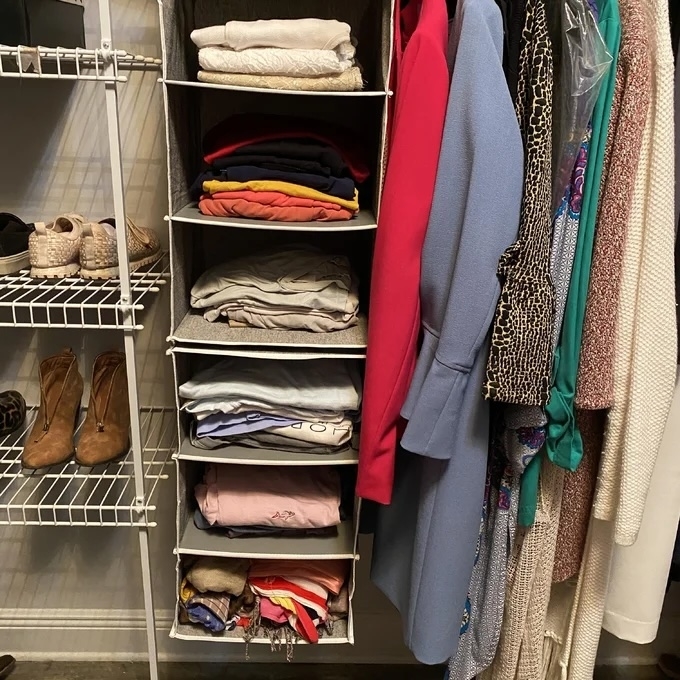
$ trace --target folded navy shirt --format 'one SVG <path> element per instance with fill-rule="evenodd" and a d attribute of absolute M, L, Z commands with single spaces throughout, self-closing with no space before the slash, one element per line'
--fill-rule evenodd
<path fill-rule="evenodd" d="M 203 193 L 202 186 L 204 181 L 215 180 L 224 181 L 245 182 L 253 180 L 263 180 L 287 182 L 307 187 L 327 194 L 336 197 L 348 200 L 353 200 L 355 192 L 355 184 L 353 179 L 304 173 L 289 172 L 262 168 L 247 165 L 230 167 L 219 170 L 211 170 L 201 173 L 190 189 L 193 200 L 198 200 Z"/>
<path fill-rule="evenodd" d="M 280 156 L 252 153 L 254 154 L 235 154 L 216 159 L 211 166 L 215 169 L 220 170 L 231 167 L 244 165 L 253 166 L 274 170 L 280 170 L 288 172 L 297 172 L 314 174 L 328 176 L 336 174 L 332 172 L 330 167 L 316 160 L 289 158 Z"/>
<path fill-rule="evenodd" d="M 312 161 L 329 168 L 331 175 L 338 177 L 354 177 L 353 172 L 339 151 L 323 142 L 309 140 L 287 139 L 272 139 L 242 146 L 210 160 L 212 167 L 221 168 L 225 159 L 241 156 L 259 155 L 272 156 L 278 158 L 294 159 L 298 161 Z"/>

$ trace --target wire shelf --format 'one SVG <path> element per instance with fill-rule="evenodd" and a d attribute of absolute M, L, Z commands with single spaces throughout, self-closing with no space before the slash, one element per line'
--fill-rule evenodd
<path fill-rule="evenodd" d="M 0 276 L 0 327 L 61 328 L 140 329 L 144 327 L 138 323 L 137 313 L 145 309 L 146 302 L 150 295 L 158 292 L 169 277 L 169 263 L 166 256 L 144 271 L 131 274 L 131 304 L 122 304 L 120 279 L 95 280 L 72 277 L 61 279 L 41 279 L 31 278 L 26 270 L 13 274 Z"/>
<path fill-rule="evenodd" d="M 117 82 L 127 82 L 127 76 L 122 74 L 120 70 L 158 69 L 162 63 L 160 59 L 129 54 L 123 50 L 71 48 L 57 48 L 18 46 L 11 46 L 0 44 L 0 77 L 15 78 Z"/>
<path fill-rule="evenodd" d="M 22 429 L 0 440 L 0 525 L 63 526 L 157 526 L 152 516 L 157 507 L 151 503 L 160 481 L 168 478 L 171 467 L 171 457 L 176 448 L 176 421 L 173 409 L 159 408 L 141 409 L 141 432 L 144 451 L 143 457 L 146 497 L 144 503 L 137 503 L 135 495 L 133 460 L 131 452 L 121 461 L 91 468 L 82 467 L 71 461 L 64 464 L 36 471 L 23 469 L 21 463 L 22 443 L 33 425 L 38 409 L 31 406 Z M 87 412 L 83 408 L 76 434 L 76 441 Z"/>

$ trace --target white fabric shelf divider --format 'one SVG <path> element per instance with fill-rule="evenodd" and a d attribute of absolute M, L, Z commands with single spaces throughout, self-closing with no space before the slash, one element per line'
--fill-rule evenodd
<path fill-rule="evenodd" d="M 198 346 L 179 344 L 174 344 L 167 351 L 168 355 L 181 354 L 191 354 L 211 356 L 227 356 L 274 360 L 297 360 L 301 361 L 338 358 L 362 360 L 366 358 L 366 352 L 352 351 L 342 352 L 338 350 L 324 351 L 321 347 L 315 351 L 297 351 L 293 348 L 290 352 L 283 349 L 255 347 L 251 349 L 244 349 L 237 346 L 218 346 L 212 345 Z"/>
<path fill-rule="evenodd" d="M 301 348 L 330 350 L 334 349 L 343 350 L 365 349 L 367 344 L 368 326 L 366 317 L 360 314 L 357 325 L 344 330 L 327 333 L 318 333 L 301 330 L 289 330 L 250 328 L 230 328 L 226 322 L 210 322 L 204 319 L 200 310 L 192 310 L 184 318 L 169 340 L 176 343 L 206 344 L 220 346 L 296 347 Z"/>
<path fill-rule="evenodd" d="M 28 79 L 93 81 L 110 82 L 127 82 L 127 76 L 120 71 L 144 69 L 159 69 L 162 63 L 160 59 L 138 55 L 133 55 L 121 50 L 72 48 L 57 47 L 53 48 L 43 47 L 11 46 L 0 44 L 0 77 Z M 50 70 L 44 71 L 44 66 Z"/>
<path fill-rule="evenodd" d="M 156 408 L 143 409 L 141 415 L 144 478 L 146 483 L 146 495 L 143 504 L 138 504 L 135 497 L 133 461 L 131 451 L 121 461 L 90 468 L 80 467 L 74 461 L 37 471 L 23 469 L 21 462 L 23 442 L 32 427 L 38 412 L 37 407 L 30 407 L 24 425 L 19 431 L 0 439 L 0 525 L 59 526 L 157 526 L 153 514 L 156 508 L 153 501 L 159 482 L 169 478 L 171 456 L 176 448 L 174 409 Z M 83 408 L 76 434 L 76 439 L 87 414 Z"/>
<path fill-rule="evenodd" d="M 232 631 L 225 631 L 221 633 L 213 633 L 198 625 L 180 623 L 175 619 L 169 637 L 190 641 L 202 641 L 222 643 L 239 643 L 244 644 L 244 632 L 243 628 L 237 628 Z M 351 607 L 348 621 L 340 620 L 334 623 L 333 634 L 325 634 L 320 638 L 317 644 L 323 645 L 338 644 L 353 644 L 353 634 L 349 634 L 352 626 L 351 619 Z M 272 642 L 268 636 L 258 636 L 249 641 L 249 644 L 261 644 L 272 645 Z M 305 640 L 301 639 L 294 644 L 309 645 Z M 285 639 L 281 639 L 281 650 L 285 649 Z"/>
<path fill-rule="evenodd" d="M 191 203 L 167 218 L 174 222 L 247 229 L 312 232 L 330 232 L 376 230 L 377 226 L 376 218 L 372 210 L 361 210 L 352 220 L 299 222 L 287 222 L 239 218 L 216 217 L 202 214 L 195 203 Z"/>
<path fill-rule="evenodd" d="M 120 278 L 96 280 L 73 277 L 61 279 L 43 279 L 31 278 L 28 271 L 0 276 L 0 327 L 61 328 L 130 329 L 138 330 L 144 327 L 138 321 L 138 313 L 144 310 L 152 294 L 158 293 L 169 277 L 169 260 L 165 257 L 145 272 L 137 272 L 130 275 L 131 302 L 125 305 L 122 300 Z"/>
<path fill-rule="evenodd" d="M 287 90 L 227 85 L 197 81 L 191 81 L 167 79 L 162 81 L 166 84 L 173 86 L 182 86 L 212 89 L 251 92 L 269 94 L 304 96 L 349 97 L 382 97 L 389 96 L 393 93 L 387 90 L 332 91 L 307 91 Z"/>
<path fill-rule="evenodd" d="M 255 559 L 289 559 L 293 560 L 328 559 L 355 559 L 355 528 L 352 520 L 346 520 L 338 526 L 337 535 L 324 537 L 314 536 L 296 538 L 286 537 L 269 537 L 229 538 L 215 532 L 197 529 L 191 515 L 187 521 L 177 548 L 178 555 L 205 555 L 227 557 L 239 557 Z"/>
<path fill-rule="evenodd" d="M 265 448 L 255 448 L 236 445 L 230 445 L 219 449 L 205 450 L 193 446 L 189 438 L 183 438 L 176 458 L 184 460 L 209 463 L 260 466 L 274 465 L 292 467 L 354 465 L 358 464 L 358 452 L 356 448 L 357 441 L 353 442 L 353 446 L 331 454 L 313 454 L 301 452 L 295 453 Z"/>

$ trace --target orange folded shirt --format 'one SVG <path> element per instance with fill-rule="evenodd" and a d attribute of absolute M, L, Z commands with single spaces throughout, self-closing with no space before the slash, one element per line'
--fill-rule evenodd
<path fill-rule="evenodd" d="M 350 220 L 355 213 L 335 203 L 329 203 L 315 199 L 292 196 L 277 192 L 244 190 L 240 191 L 218 192 L 211 195 L 205 194 L 199 201 L 199 211 L 207 215 L 225 217 L 234 217 L 291 222 L 327 221 Z"/>
<path fill-rule="evenodd" d="M 332 560 L 303 560 L 259 559 L 252 562 L 249 572 L 249 578 L 257 577 L 306 578 L 322 586 L 332 593 L 338 594 L 345 582 L 349 571 L 350 561 L 338 559 Z"/>

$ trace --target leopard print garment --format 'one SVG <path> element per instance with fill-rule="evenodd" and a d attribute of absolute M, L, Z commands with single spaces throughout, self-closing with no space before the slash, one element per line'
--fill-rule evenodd
<path fill-rule="evenodd" d="M 18 391 L 8 391 L 0 393 L 0 435 L 5 435 L 15 431 L 24 421 L 26 413 L 26 405 L 23 397 Z"/>
<path fill-rule="evenodd" d="M 484 392 L 484 397 L 497 401 L 527 405 L 545 405 L 549 398 L 553 357 L 552 334 L 555 309 L 555 293 L 550 274 L 550 259 L 552 228 L 551 204 L 552 192 L 552 108 L 553 62 L 544 0 L 528 0 L 522 40 L 518 94 L 516 109 L 525 144 L 525 182 L 518 239 L 502 256 L 497 270 L 502 289 L 495 315 Z"/>

